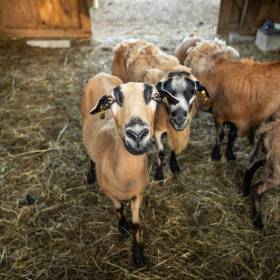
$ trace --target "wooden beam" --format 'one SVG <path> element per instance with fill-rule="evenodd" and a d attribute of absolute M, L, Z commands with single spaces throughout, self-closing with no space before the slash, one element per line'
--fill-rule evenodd
<path fill-rule="evenodd" d="M 89 28 L 88 30 L 82 29 L 13 29 L 1 28 L 0 26 L 0 37 L 5 37 L 32 38 L 85 38 L 89 38 L 91 35 L 91 31 Z"/>

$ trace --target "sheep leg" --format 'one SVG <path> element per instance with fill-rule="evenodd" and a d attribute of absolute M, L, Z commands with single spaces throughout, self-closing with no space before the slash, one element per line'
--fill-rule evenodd
<path fill-rule="evenodd" d="M 135 265 L 139 268 L 144 266 L 145 264 L 145 259 L 143 245 L 141 242 L 141 236 L 140 219 L 139 215 L 143 197 L 142 193 L 141 195 L 138 195 L 133 198 L 131 203 L 132 219 L 133 239 L 133 258 Z"/>
<path fill-rule="evenodd" d="M 262 148 L 262 143 L 261 138 L 260 140 L 257 144 L 251 156 L 249 161 L 249 165 L 246 170 L 242 187 L 240 189 L 240 193 L 244 196 L 246 196 L 250 194 L 251 186 L 252 179 L 255 173 L 259 168 L 263 166 L 265 162 L 263 153 Z"/>
<path fill-rule="evenodd" d="M 230 128 L 228 136 L 228 141 L 226 149 L 226 156 L 227 160 L 235 160 L 236 157 L 235 156 L 233 152 L 233 145 L 235 140 L 237 136 L 237 132 L 238 132 L 237 128 L 234 124 L 230 124 Z"/>
<path fill-rule="evenodd" d="M 223 137 L 223 133 L 224 129 L 223 125 L 217 123 L 217 120 L 216 123 L 216 140 L 214 148 L 213 148 L 211 156 L 212 160 L 220 160 L 221 158 L 220 150 L 221 142 L 221 141 Z"/>
<path fill-rule="evenodd" d="M 156 166 L 155 180 L 158 181 L 163 180 L 164 176 L 163 175 L 164 159 L 165 153 L 164 154 L 164 149 L 163 145 L 161 141 L 162 133 L 155 133 L 155 138 L 158 149 L 157 168 Z"/>
<path fill-rule="evenodd" d="M 114 198 L 111 197 L 112 200 L 114 204 L 114 208 L 115 207 L 118 219 L 118 227 L 119 231 L 123 237 L 127 238 L 128 237 L 129 237 L 128 231 L 129 233 L 129 225 L 125 217 L 123 212 L 124 208 L 124 204 Z"/>
<path fill-rule="evenodd" d="M 95 163 L 91 160 L 90 161 L 90 165 L 87 176 L 87 183 L 90 184 L 94 184 L 96 181 L 95 167 Z"/>
<path fill-rule="evenodd" d="M 261 210 L 261 199 L 264 193 L 269 189 L 273 187 L 273 184 L 271 183 L 264 182 L 260 182 L 255 185 L 254 186 L 252 190 L 252 194 L 253 214 L 253 222 L 254 226 L 260 229 L 264 228 L 263 227 L 262 217 Z"/>
<path fill-rule="evenodd" d="M 250 144 L 253 145 L 254 145 L 255 135 L 256 129 L 255 128 L 251 128 L 248 135 L 248 139 Z"/>
<path fill-rule="evenodd" d="M 171 151 L 170 164 L 170 168 L 173 174 L 175 174 L 181 171 L 180 170 L 180 169 L 177 162 L 176 155 L 174 151 Z"/>
<path fill-rule="evenodd" d="M 264 162 L 264 160 L 260 160 L 262 161 L 255 162 L 250 168 L 246 170 L 244 178 L 243 185 L 240 190 L 240 193 L 244 196 L 248 196 L 250 193 L 252 179 L 255 173 L 259 168 L 263 166 Z"/>
<path fill-rule="evenodd" d="M 219 138 L 221 145 L 223 143 L 224 137 L 225 136 L 224 129 L 225 125 L 223 124 L 222 128 L 220 130 Z"/>

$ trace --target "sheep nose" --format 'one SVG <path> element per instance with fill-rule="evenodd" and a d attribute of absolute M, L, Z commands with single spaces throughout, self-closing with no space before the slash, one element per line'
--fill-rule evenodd
<path fill-rule="evenodd" d="M 176 123 L 179 127 L 182 126 L 184 124 L 187 118 L 187 112 L 183 110 L 177 110 L 173 112 L 172 113 L 172 118 L 175 124 Z"/>
<path fill-rule="evenodd" d="M 131 138 L 133 140 L 138 143 L 139 143 L 149 134 L 149 130 L 148 128 L 144 128 L 140 130 L 134 130 L 131 128 L 126 128 L 126 131 L 125 132 L 127 137 Z"/>

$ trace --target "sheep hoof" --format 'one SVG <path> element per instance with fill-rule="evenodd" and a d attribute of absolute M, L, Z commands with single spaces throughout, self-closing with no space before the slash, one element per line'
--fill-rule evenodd
<path fill-rule="evenodd" d="M 214 147 L 211 155 L 212 160 L 217 161 L 221 160 L 221 156 L 219 147 Z"/>
<path fill-rule="evenodd" d="M 129 225 L 126 220 L 122 221 L 124 220 L 120 220 L 119 223 L 119 228 L 118 226 L 119 231 L 124 238 L 128 238 L 129 236 Z"/>
<path fill-rule="evenodd" d="M 250 193 L 250 192 L 246 186 L 242 186 L 239 190 L 239 194 L 244 197 L 247 197 Z"/>
<path fill-rule="evenodd" d="M 228 161 L 232 161 L 236 159 L 235 155 L 232 153 L 228 153 L 230 154 L 226 154 L 226 157 Z"/>
<path fill-rule="evenodd" d="M 180 171 L 180 169 L 178 165 L 171 165 L 170 167 L 171 171 L 173 174 L 174 175 L 179 173 Z"/>
<path fill-rule="evenodd" d="M 260 215 L 256 215 L 256 217 L 254 217 L 253 222 L 254 225 L 257 229 L 262 230 L 264 226 L 262 220 L 261 216 Z"/>
<path fill-rule="evenodd" d="M 134 243 L 133 248 L 133 257 L 134 263 L 137 268 L 141 268 L 145 266 L 145 259 L 143 246 L 142 246 L 138 243 Z"/>
<path fill-rule="evenodd" d="M 157 169 L 154 177 L 155 181 L 162 181 L 164 179 L 163 174 L 163 169 L 160 167 L 157 168 Z"/>
<path fill-rule="evenodd" d="M 89 170 L 87 177 L 87 184 L 91 185 L 95 183 L 96 182 L 96 178 L 95 174 L 93 170 Z"/>

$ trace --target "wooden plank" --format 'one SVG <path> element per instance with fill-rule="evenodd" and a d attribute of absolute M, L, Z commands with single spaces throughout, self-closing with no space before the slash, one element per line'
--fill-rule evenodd
<path fill-rule="evenodd" d="M 91 29 L 91 25 L 90 18 L 89 9 L 91 8 L 92 2 L 91 0 L 78 0 L 79 6 L 79 11 L 80 25 L 82 29 L 89 30 Z"/>
<path fill-rule="evenodd" d="M 88 38 L 91 36 L 91 32 L 89 30 L 79 29 L 14 29 L 0 28 L 0 37 L 8 37 L 29 38 Z"/>
<path fill-rule="evenodd" d="M 271 19 L 277 22 L 280 22 L 280 0 L 221 0 L 217 33 L 221 35 L 226 35 L 230 32 L 237 32 L 241 35 L 255 35 L 257 30 L 263 23 L 267 19 Z"/>
<path fill-rule="evenodd" d="M 224 35 L 228 33 L 230 29 L 229 26 L 229 20 L 231 16 L 232 2 L 232 0 L 221 0 L 219 12 L 219 18 L 218 22 L 217 33 L 221 35 Z"/>

